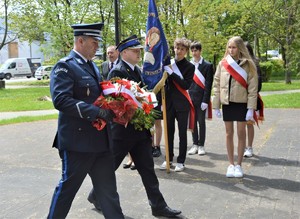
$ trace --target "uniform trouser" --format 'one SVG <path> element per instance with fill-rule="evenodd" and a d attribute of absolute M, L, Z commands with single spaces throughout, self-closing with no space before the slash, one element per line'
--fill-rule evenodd
<path fill-rule="evenodd" d="M 205 118 L 206 114 L 206 110 L 202 111 L 200 106 L 195 106 L 195 125 L 194 130 L 192 134 L 193 142 L 194 145 L 204 146 L 205 142 L 206 134 L 206 122 Z M 199 133 L 198 130 L 198 123 L 199 125 Z"/>
<path fill-rule="evenodd" d="M 175 120 L 176 118 L 178 124 L 179 140 L 179 154 L 177 158 L 177 163 L 185 163 L 187 148 L 187 133 L 188 119 L 189 111 L 177 111 L 173 108 L 171 108 L 167 113 L 167 127 L 168 137 L 169 151 L 169 155 L 170 161 L 173 161 L 174 153 L 174 144 L 175 124 Z"/>
<path fill-rule="evenodd" d="M 123 219 L 124 217 L 121 207 L 120 208 L 119 196 L 117 192 L 116 181 L 112 154 L 108 153 L 104 154 L 98 153 L 89 153 L 75 152 L 62 150 L 58 152 L 62 161 L 62 177 L 54 192 L 48 216 L 47 218 L 66 218 L 71 206 L 73 200 L 75 196 L 86 176 L 88 173 L 90 176 L 96 193 L 99 198 L 99 203 L 101 203 L 104 217 L 108 219 Z"/>
<path fill-rule="evenodd" d="M 154 163 L 152 153 L 152 141 L 150 136 L 149 138 L 140 140 L 132 138 L 131 139 L 113 140 L 113 144 L 112 146 L 115 162 L 115 168 L 117 169 L 120 165 L 129 151 L 137 170 L 141 177 L 144 186 L 146 191 L 150 206 L 154 209 L 161 209 L 167 206 L 167 205 L 159 189 L 159 182 L 155 173 L 154 167 Z M 96 195 L 96 200 L 99 200 L 100 197 Z M 91 195 L 95 196 L 93 195 L 93 191 L 91 191 Z"/>

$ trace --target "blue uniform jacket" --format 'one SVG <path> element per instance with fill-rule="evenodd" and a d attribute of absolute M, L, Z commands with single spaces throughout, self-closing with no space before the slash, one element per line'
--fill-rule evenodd
<path fill-rule="evenodd" d="M 56 136 L 54 141 L 53 146 L 61 150 L 65 150 L 81 152 L 107 152 L 109 149 L 108 131 L 107 126 L 101 131 L 99 131 L 91 125 L 96 118 L 99 111 L 98 107 L 93 105 L 93 103 L 102 92 L 99 83 L 101 79 L 100 73 L 96 65 L 93 62 L 94 72 L 91 68 L 78 54 L 73 51 L 71 51 L 68 57 L 61 59 L 54 67 L 51 73 L 50 82 L 50 89 L 54 106 L 59 111 L 58 128 Z"/>

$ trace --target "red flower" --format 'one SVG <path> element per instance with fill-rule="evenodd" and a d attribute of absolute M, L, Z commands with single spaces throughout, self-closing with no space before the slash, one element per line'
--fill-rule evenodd
<path fill-rule="evenodd" d="M 154 106 L 146 103 L 147 102 L 143 102 L 142 107 L 144 111 L 146 114 L 150 114 L 150 113 L 153 108 L 152 106 Z"/>
<path fill-rule="evenodd" d="M 104 109 L 109 109 L 113 111 L 116 117 L 112 120 L 115 122 L 123 125 L 126 127 L 129 122 L 134 124 L 135 128 L 141 130 L 144 128 L 149 130 L 154 124 L 155 119 L 158 115 L 154 110 L 152 101 L 151 99 L 151 103 L 148 103 L 150 93 L 145 91 L 135 82 L 124 79 L 113 79 L 110 81 L 105 81 L 100 83 L 104 95 L 100 95 L 93 104 Z M 92 123 L 97 130 L 101 130 L 105 127 L 106 123 L 103 119 L 98 119 Z"/>

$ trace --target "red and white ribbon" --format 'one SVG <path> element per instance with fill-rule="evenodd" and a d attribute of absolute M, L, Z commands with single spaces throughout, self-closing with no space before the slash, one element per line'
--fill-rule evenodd
<path fill-rule="evenodd" d="M 174 84 L 179 91 L 185 96 L 188 101 L 190 106 L 190 110 L 188 124 L 188 129 L 193 130 L 194 130 L 194 126 L 195 110 L 190 97 L 188 92 L 182 88 L 174 81 L 173 82 Z M 175 62 L 172 65 L 173 72 L 180 76 L 183 80 L 183 77 L 180 71 Z"/>
<path fill-rule="evenodd" d="M 196 68 L 193 78 L 194 82 L 203 89 L 205 89 L 205 79 L 203 75 L 199 70 L 200 69 Z"/>
<path fill-rule="evenodd" d="M 226 55 L 228 56 L 222 60 L 222 63 L 224 67 L 236 81 L 238 81 L 242 86 L 246 88 L 248 87 L 247 82 L 247 72 L 235 62 L 235 61 L 230 55 Z"/>

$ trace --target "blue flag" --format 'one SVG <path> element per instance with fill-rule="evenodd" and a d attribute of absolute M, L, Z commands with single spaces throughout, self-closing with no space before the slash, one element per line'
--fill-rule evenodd
<path fill-rule="evenodd" d="M 149 0 L 148 13 L 147 26 L 146 30 L 145 51 L 143 67 L 143 71 L 142 75 L 145 83 L 147 85 L 147 89 L 153 89 L 158 82 L 159 82 L 162 77 L 163 73 L 163 67 L 170 64 L 170 56 L 168 50 L 168 46 L 162 26 L 159 19 L 156 5 L 154 0 Z"/>

